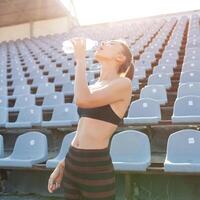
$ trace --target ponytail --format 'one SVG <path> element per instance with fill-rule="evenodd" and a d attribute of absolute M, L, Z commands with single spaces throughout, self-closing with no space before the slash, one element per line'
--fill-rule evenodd
<path fill-rule="evenodd" d="M 123 77 L 126 77 L 130 79 L 131 81 L 133 79 L 134 71 L 134 66 L 132 62 L 130 64 L 124 73 L 121 73 Z"/>

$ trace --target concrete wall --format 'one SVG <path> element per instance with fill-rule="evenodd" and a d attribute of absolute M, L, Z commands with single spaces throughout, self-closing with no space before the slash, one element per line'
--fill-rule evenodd
<path fill-rule="evenodd" d="M 13 40 L 22 39 L 26 37 L 30 38 L 32 36 L 38 37 L 38 36 L 50 34 L 61 33 L 69 31 L 75 24 L 75 22 L 71 19 L 68 17 L 64 17 L 60 18 L 45 20 L 38 21 L 22 24 L 12 26 L 4 27 L 0 28 L 0 42 L 5 41 Z"/>

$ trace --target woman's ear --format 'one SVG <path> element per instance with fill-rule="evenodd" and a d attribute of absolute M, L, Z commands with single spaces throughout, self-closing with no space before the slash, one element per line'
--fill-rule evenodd
<path fill-rule="evenodd" d="M 116 58 L 116 61 L 122 64 L 123 63 L 125 62 L 126 58 L 124 55 L 120 54 L 118 54 Z"/>

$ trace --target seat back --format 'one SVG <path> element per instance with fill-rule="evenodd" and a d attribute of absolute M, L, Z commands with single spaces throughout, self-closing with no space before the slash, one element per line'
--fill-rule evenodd
<path fill-rule="evenodd" d="M 141 132 L 134 130 L 127 130 L 118 133 L 113 136 L 111 143 L 110 151 L 111 157 L 113 162 L 144 162 L 142 161 L 150 162 L 151 158 L 151 156 L 150 143 L 147 135 Z"/>
<path fill-rule="evenodd" d="M 167 160 L 174 162 L 190 162 L 188 163 L 195 162 L 200 162 L 200 131 L 189 129 L 184 129 L 186 130 L 181 130 L 174 133 L 170 135 L 167 144 L 167 152 L 166 156 Z"/>
<path fill-rule="evenodd" d="M 49 156 L 48 155 L 48 150 L 47 139 L 45 135 L 39 132 L 35 131 L 29 131 L 31 132 L 27 132 L 19 136 L 18 137 L 15 143 L 13 151 L 11 155 L 11 158 L 20 159 L 35 159 L 45 157 Z"/>

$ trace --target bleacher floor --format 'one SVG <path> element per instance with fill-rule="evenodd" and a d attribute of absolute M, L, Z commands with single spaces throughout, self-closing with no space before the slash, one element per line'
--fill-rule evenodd
<path fill-rule="evenodd" d="M 152 174 L 132 174 L 131 177 L 132 199 L 135 200 L 199 200 L 200 195 L 200 191 L 199 176 L 195 175 L 174 175 Z M 36 194 L 33 192 L 30 193 L 20 192 L 20 194 L 10 193 L 11 192 L 2 194 L 0 192 L 0 200 L 64 200 L 62 193 L 59 188 L 55 193 L 53 198 L 50 193 L 48 194 L 45 193 L 40 195 Z M 116 200 L 126 200 L 125 194 L 124 181 L 124 176 L 120 174 L 116 174 L 117 189 L 117 193 Z M 21 185 L 21 190 L 23 190 L 24 189 Z M 20 187 L 17 184 L 16 187 Z M 34 190 L 32 187 L 30 190 Z"/>

